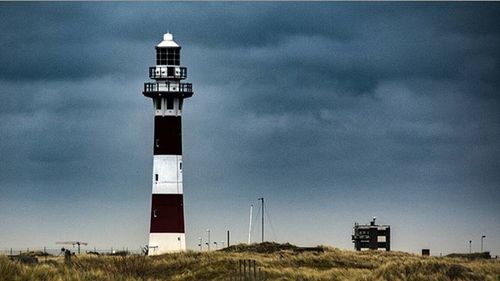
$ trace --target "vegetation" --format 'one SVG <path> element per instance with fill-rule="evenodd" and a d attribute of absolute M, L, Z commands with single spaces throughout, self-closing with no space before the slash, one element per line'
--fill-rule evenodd
<path fill-rule="evenodd" d="M 459 257 L 423 257 L 401 252 L 380 252 L 376 251 L 360 252 L 344 251 L 327 247 L 301 248 L 288 244 L 263 243 L 265 244 L 238 245 L 219 251 L 207 253 L 191 252 L 149 257 L 135 255 L 125 256 L 84 255 L 73 257 L 70 265 L 65 265 L 63 257 L 49 257 L 47 261 L 41 260 L 35 264 L 25 264 L 20 261 L 13 261 L 5 256 L 0 256 L 0 281 L 37 280 L 70 280 L 122 280 L 126 281 L 141 280 L 237 280 L 239 261 L 245 259 L 255 260 L 256 266 L 266 274 L 268 280 L 357 280 L 361 281 L 376 280 L 428 280 L 432 281 L 459 280 L 477 280 L 496 281 L 500 280 L 500 261 L 488 259 L 474 259 Z"/>

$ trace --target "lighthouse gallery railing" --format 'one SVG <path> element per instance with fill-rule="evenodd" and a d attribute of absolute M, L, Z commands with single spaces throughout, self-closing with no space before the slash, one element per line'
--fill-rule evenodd
<path fill-rule="evenodd" d="M 190 83 L 179 83 L 177 82 L 173 83 L 166 81 L 162 81 L 160 82 L 152 82 L 144 83 L 144 92 L 182 92 L 191 93 L 192 91 L 192 84 Z"/>

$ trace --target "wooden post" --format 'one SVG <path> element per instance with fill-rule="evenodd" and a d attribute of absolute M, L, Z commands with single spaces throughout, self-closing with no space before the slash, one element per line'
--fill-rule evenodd
<path fill-rule="evenodd" d="M 252 269 L 252 265 L 251 260 L 248 260 L 248 280 L 251 281 L 252 279 L 252 273 L 251 275 Z"/>
<path fill-rule="evenodd" d="M 248 270 L 249 268 L 248 273 L 249 273 L 248 276 L 249 281 L 250 281 L 254 280 L 252 278 L 252 260 L 248 260 Z"/>
<path fill-rule="evenodd" d="M 247 261 L 245 258 L 244 263 L 244 280 L 247 281 L 248 281 L 247 278 Z"/>
<path fill-rule="evenodd" d="M 257 261 L 253 260 L 253 269 L 254 281 L 258 280 L 257 279 L 256 263 L 256 262 Z"/>
<path fill-rule="evenodd" d="M 242 281 L 242 260 L 239 260 L 239 281 Z"/>

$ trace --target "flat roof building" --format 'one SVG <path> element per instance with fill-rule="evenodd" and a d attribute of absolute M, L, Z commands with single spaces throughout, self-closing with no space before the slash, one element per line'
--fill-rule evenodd
<path fill-rule="evenodd" d="M 390 225 L 376 225 L 375 222 L 376 218 L 374 217 L 370 224 L 362 225 L 355 223 L 353 229 L 352 242 L 353 240 L 355 250 L 360 251 L 366 249 L 374 250 L 385 249 L 386 251 L 390 251 Z"/>

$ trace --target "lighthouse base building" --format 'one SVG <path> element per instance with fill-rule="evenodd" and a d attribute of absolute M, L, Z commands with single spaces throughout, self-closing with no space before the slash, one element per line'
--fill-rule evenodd
<path fill-rule="evenodd" d="M 153 100 L 154 114 L 153 170 L 150 230 L 148 248 L 148 255 L 155 255 L 186 250 L 184 219 L 183 188 L 182 173 L 182 124 L 181 120 L 183 101 L 193 95 L 192 84 L 179 82 L 187 77 L 187 69 L 180 66 L 180 46 L 173 39 L 172 34 L 166 33 L 163 39 L 156 47 L 156 66 L 149 68 L 149 77 L 156 81 L 144 83 L 143 95 Z"/>

